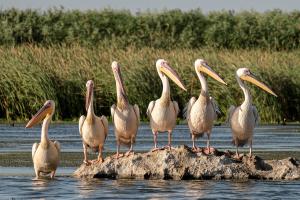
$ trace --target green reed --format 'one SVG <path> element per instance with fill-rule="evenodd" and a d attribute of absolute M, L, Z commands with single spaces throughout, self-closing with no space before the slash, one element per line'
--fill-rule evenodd
<path fill-rule="evenodd" d="M 260 50 L 223 50 L 211 48 L 195 49 L 187 49 L 177 48 L 170 50 L 161 50 L 150 48 L 143 48 L 129 47 L 125 49 L 116 48 L 112 42 L 111 46 L 106 45 L 90 48 L 79 45 L 63 46 L 56 45 L 45 47 L 40 47 L 32 45 L 23 45 L 15 47 L 0 47 L 0 118 L 7 120 L 25 120 L 30 118 L 41 106 L 48 99 L 53 99 L 56 103 L 56 119 L 65 120 L 76 120 L 85 113 L 84 104 L 86 89 L 85 85 L 87 80 L 92 79 L 95 83 L 95 108 L 98 115 L 102 114 L 110 115 L 110 107 L 116 100 L 115 83 L 111 68 L 111 63 L 114 59 L 120 63 L 123 77 L 130 102 L 139 104 L 143 120 L 147 119 L 145 113 L 149 102 L 160 97 L 162 88 L 161 82 L 156 70 L 155 63 L 158 58 L 164 58 L 176 69 L 183 80 L 188 90 L 186 93 L 171 82 L 172 99 L 178 101 L 181 111 L 192 96 L 198 96 L 200 91 L 200 83 L 194 71 L 194 61 L 198 58 L 205 58 L 213 69 L 222 76 L 229 86 L 223 85 L 209 77 L 207 79 L 211 96 L 215 98 L 223 113 L 218 120 L 224 121 L 227 110 L 231 104 L 240 105 L 244 99 L 243 94 L 236 81 L 235 76 L 236 69 L 240 67 L 248 67 L 264 82 L 271 87 L 278 96 L 277 98 L 270 95 L 253 85 L 249 84 L 253 98 L 253 102 L 258 108 L 262 122 L 279 122 L 285 118 L 291 121 L 299 121 L 300 117 L 300 50 L 290 52 L 282 51 L 272 52 Z"/>

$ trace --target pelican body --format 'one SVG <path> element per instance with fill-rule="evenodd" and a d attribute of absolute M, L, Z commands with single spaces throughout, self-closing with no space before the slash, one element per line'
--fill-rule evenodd
<path fill-rule="evenodd" d="M 213 98 L 209 96 L 208 88 L 207 83 L 203 74 L 204 72 L 216 80 L 224 84 L 226 84 L 220 77 L 217 73 L 212 70 L 207 63 L 207 62 L 201 59 L 197 59 L 195 62 L 195 70 L 201 84 L 201 90 L 200 94 L 198 98 L 192 97 L 189 102 L 186 109 L 186 117 L 192 138 L 193 146 L 192 150 L 196 151 L 199 149 L 195 145 L 195 138 L 202 137 L 205 132 L 208 138 L 207 141 L 207 148 L 209 154 L 210 152 L 210 146 L 209 142 L 213 124 L 213 122 L 217 117 L 217 112 L 219 112 L 218 108 Z"/>
<path fill-rule="evenodd" d="M 236 147 L 236 156 L 239 157 L 238 148 L 243 146 L 248 143 L 249 145 L 249 155 L 252 156 L 252 149 L 253 131 L 255 126 L 259 120 L 259 116 L 256 107 L 252 105 L 252 100 L 249 89 L 245 84 L 244 81 L 247 81 L 256 85 L 262 89 L 273 95 L 277 97 L 277 95 L 268 87 L 263 83 L 257 80 L 255 76 L 251 73 L 249 69 L 245 68 L 239 68 L 236 72 L 236 78 L 239 85 L 243 91 L 245 98 L 244 102 L 239 107 L 231 106 L 229 109 L 229 114 L 228 118 L 232 131 L 233 143 Z"/>
<path fill-rule="evenodd" d="M 128 156 L 133 150 L 133 145 L 135 142 L 136 137 L 140 120 L 140 114 L 138 105 L 132 106 L 129 102 L 125 91 L 122 77 L 119 64 L 115 60 L 112 64 L 112 69 L 114 76 L 116 84 L 117 96 L 117 105 L 111 105 L 111 114 L 114 126 L 114 130 L 116 139 L 117 147 L 117 152 L 115 157 L 118 158 L 120 157 L 119 151 L 120 147 L 120 144 L 126 145 L 130 147 L 129 151 L 124 155 Z"/>
<path fill-rule="evenodd" d="M 43 174 L 47 174 L 51 173 L 50 178 L 54 178 L 56 170 L 58 166 L 60 158 L 60 144 L 56 141 L 52 142 L 48 137 L 48 128 L 55 110 L 55 104 L 53 100 L 48 100 L 40 110 L 33 116 L 31 120 L 27 123 L 26 128 L 31 128 L 42 120 L 43 120 L 41 135 L 41 139 L 40 143 L 34 143 L 32 147 L 32 156 L 36 178 L 39 178 L 41 173 Z"/>
<path fill-rule="evenodd" d="M 88 80 L 86 84 L 87 89 L 86 100 L 86 106 L 87 116 L 82 115 L 79 120 L 79 131 L 82 138 L 84 154 L 84 160 L 83 162 L 88 165 L 92 162 L 103 162 L 102 152 L 103 152 L 104 145 L 106 138 L 108 134 L 108 121 L 105 116 L 103 116 L 99 117 L 95 115 L 93 105 L 93 96 L 94 84 L 92 80 Z M 90 148 L 94 150 L 99 152 L 97 160 L 89 161 L 87 157 L 87 149 Z"/>
<path fill-rule="evenodd" d="M 158 150 L 157 145 L 157 136 L 158 132 L 168 132 L 168 143 L 167 147 L 171 150 L 171 135 L 176 123 L 177 116 L 179 112 L 179 108 L 176 101 L 171 101 L 170 92 L 170 87 L 168 77 L 173 81 L 181 88 L 186 91 L 186 89 L 179 77 L 177 73 L 169 66 L 168 62 L 163 59 L 159 59 L 156 63 L 156 68 L 163 85 L 163 89 L 161 97 L 158 99 L 149 103 L 147 111 L 147 114 L 150 120 L 150 125 L 154 138 L 154 147 L 151 151 Z"/>

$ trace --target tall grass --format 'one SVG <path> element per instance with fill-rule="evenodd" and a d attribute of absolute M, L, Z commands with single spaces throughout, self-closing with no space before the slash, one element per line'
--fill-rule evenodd
<path fill-rule="evenodd" d="M 300 120 L 300 51 L 285 52 L 287 51 L 272 52 L 257 50 L 222 50 L 211 48 L 205 48 L 196 50 L 177 48 L 170 50 L 160 50 L 147 47 L 143 48 L 129 47 L 125 49 L 121 49 L 114 46 L 100 46 L 93 48 L 83 47 L 79 45 L 63 46 L 56 45 L 45 47 L 40 47 L 32 45 L 22 45 L 15 47 L 0 47 L 0 118 L 8 120 L 24 120 L 30 118 L 40 107 L 45 100 L 52 99 L 56 102 L 56 119 L 77 119 L 81 114 L 85 114 L 84 106 L 85 84 L 87 80 L 92 79 L 95 83 L 95 106 L 97 114 L 110 115 L 110 107 L 116 100 L 115 84 L 111 68 L 111 62 L 116 59 L 120 64 L 130 102 L 138 104 L 144 118 L 146 117 L 145 112 L 150 101 L 159 98 L 161 94 L 161 82 L 155 68 L 155 63 L 158 58 L 165 58 L 177 70 L 188 88 L 188 92 L 182 91 L 171 82 L 172 98 L 177 101 L 182 109 L 191 96 L 198 96 L 200 91 L 200 83 L 195 73 L 193 64 L 196 58 L 204 58 L 227 82 L 229 86 L 224 86 L 208 77 L 208 82 L 211 96 L 215 98 L 224 114 L 220 120 L 224 120 L 227 110 L 231 104 L 238 105 L 243 102 L 243 95 L 235 79 L 235 70 L 240 67 L 248 67 L 264 82 L 268 85 L 278 94 L 278 99 L 249 84 L 254 102 L 258 109 L 263 122 L 276 122 L 281 121 L 285 118 L 292 121 Z"/>
<path fill-rule="evenodd" d="M 276 10 L 260 13 L 253 11 L 245 11 L 236 13 L 229 11 L 212 12 L 205 16 L 200 10 L 194 10 L 187 12 L 183 12 L 179 10 L 174 10 L 157 13 L 141 13 L 137 15 L 133 15 L 128 11 L 115 11 L 111 10 L 93 11 L 68 11 L 60 9 L 52 9 L 44 12 L 33 10 L 28 10 L 22 11 L 14 9 L 0 11 L 0 45 L 16 45 L 26 43 L 32 43 L 45 45 L 60 44 L 71 44 L 75 42 L 89 46 L 100 45 L 108 41 L 117 43 L 119 47 L 125 48 L 129 45 L 133 45 L 139 47 L 147 46 L 156 48 L 169 49 L 180 47 L 183 48 L 197 48 L 207 46 L 217 48 L 226 48 L 230 49 L 247 48 L 257 48 L 281 50 L 294 49 L 300 49 L 300 11 L 288 12 L 284 12 L 280 10 Z"/>

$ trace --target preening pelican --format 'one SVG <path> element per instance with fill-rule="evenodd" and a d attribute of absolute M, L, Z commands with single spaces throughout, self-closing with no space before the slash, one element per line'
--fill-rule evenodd
<path fill-rule="evenodd" d="M 40 143 L 34 143 L 32 147 L 32 156 L 36 178 L 40 178 L 40 173 L 47 174 L 51 173 L 51 178 L 54 178 L 57 167 L 59 163 L 60 157 L 60 144 L 56 141 L 52 142 L 48 137 L 48 128 L 55 110 L 55 104 L 53 100 L 48 100 L 40 110 L 33 116 L 31 120 L 27 123 L 26 128 L 31 128 L 42 120 L 43 122 L 41 133 L 41 139 Z"/>
<path fill-rule="evenodd" d="M 204 72 L 216 80 L 224 84 L 226 84 L 220 77 L 217 73 L 212 70 L 207 63 L 207 62 L 201 59 L 197 59 L 195 62 L 195 70 L 201 84 L 201 92 L 198 98 L 192 97 L 189 102 L 186 109 L 186 117 L 192 138 L 193 148 L 194 152 L 199 150 L 195 145 L 195 138 L 202 137 L 205 132 L 207 135 L 207 151 L 204 152 L 211 153 L 210 142 L 210 137 L 214 120 L 217 118 L 217 112 L 219 112 L 217 105 L 212 97 L 209 96 L 207 83 L 203 74 Z"/>
<path fill-rule="evenodd" d="M 86 106 L 87 116 L 82 115 L 79 120 L 79 131 L 83 142 L 84 158 L 83 162 L 87 165 L 91 164 L 91 162 L 95 162 L 95 163 L 99 162 L 103 162 L 102 153 L 106 137 L 107 137 L 108 133 L 108 122 L 105 116 L 102 115 L 101 117 L 96 116 L 94 112 L 93 101 L 93 96 L 94 84 L 92 80 L 88 80 L 86 84 L 87 89 L 86 100 Z M 99 151 L 98 157 L 97 160 L 89 161 L 87 157 L 87 149 L 88 147 L 93 149 L 95 151 Z"/>
<path fill-rule="evenodd" d="M 119 64 L 115 60 L 112 64 L 112 70 L 115 78 L 117 94 L 117 105 L 111 105 L 111 114 L 116 138 L 117 148 L 117 152 L 115 156 L 118 159 L 121 155 L 119 154 L 120 144 L 124 144 L 130 147 L 129 151 L 127 151 L 125 155 L 128 156 L 133 151 L 133 147 L 138 129 L 140 118 L 139 108 L 136 104 L 133 106 L 129 103 L 124 87 L 123 80 L 122 78 Z"/>
<path fill-rule="evenodd" d="M 158 132 L 164 132 L 168 131 L 168 143 L 167 147 L 171 150 L 171 137 L 172 131 L 176 124 L 177 116 L 179 112 L 179 108 L 176 101 L 171 101 L 170 94 L 170 89 L 169 82 L 167 76 L 173 81 L 181 88 L 186 91 L 186 89 L 179 77 L 177 73 L 169 66 L 168 62 L 163 59 L 159 59 L 156 63 L 156 68 L 159 75 L 162 81 L 163 89 L 161 97 L 155 101 L 151 101 L 148 106 L 147 113 L 150 120 L 150 126 L 152 130 L 154 138 L 154 147 L 152 151 L 158 150 L 157 145 L 157 136 Z"/>
<path fill-rule="evenodd" d="M 244 145 L 248 143 L 250 148 L 249 153 L 251 157 L 252 154 L 252 147 L 253 131 L 255 126 L 259 120 L 259 116 L 256 107 L 252 105 L 252 99 L 249 90 L 243 81 L 247 81 L 256 85 L 262 89 L 273 95 L 277 97 L 277 95 L 268 87 L 263 83 L 257 80 L 255 76 L 251 73 L 249 69 L 245 68 L 239 68 L 236 72 L 236 78 L 239 85 L 242 89 L 245 97 L 245 99 L 241 106 L 236 107 L 231 105 L 227 113 L 229 113 L 228 118 L 230 125 L 232 130 L 233 142 L 236 146 L 236 156 L 239 157 L 238 151 L 238 147 Z"/>

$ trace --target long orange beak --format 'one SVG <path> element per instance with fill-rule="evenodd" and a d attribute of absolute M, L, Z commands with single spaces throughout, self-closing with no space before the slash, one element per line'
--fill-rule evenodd
<path fill-rule="evenodd" d="M 263 83 L 257 80 L 257 79 L 252 73 L 249 75 L 244 75 L 240 77 L 243 80 L 250 82 L 264 90 L 269 93 L 277 97 L 277 95 L 267 86 Z"/>
<path fill-rule="evenodd" d="M 43 120 L 45 116 L 49 113 L 51 106 L 50 104 L 47 104 L 45 105 L 33 116 L 31 120 L 27 123 L 26 128 L 30 128 L 37 124 L 38 123 L 42 120 Z"/>
<path fill-rule="evenodd" d="M 87 89 L 86 98 L 86 106 L 85 104 L 86 108 L 86 112 L 87 111 L 92 100 L 92 96 L 94 88 L 93 89 L 93 84 L 90 84 Z"/>
<path fill-rule="evenodd" d="M 203 72 L 207 74 L 216 80 L 223 84 L 227 85 L 227 83 L 213 70 L 206 64 L 202 64 L 202 66 L 200 66 L 196 69 L 199 71 Z"/>
<path fill-rule="evenodd" d="M 123 95 L 125 96 L 125 90 L 123 81 L 120 70 L 120 69 L 119 65 L 114 71 L 116 81 L 117 81 Z"/>
<path fill-rule="evenodd" d="M 171 68 L 168 64 L 167 65 L 166 63 L 161 66 L 160 71 L 164 73 L 166 75 L 177 85 L 184 90 L 187 91 L 187 90 L 184 85 L 182 81 L 175 70 Z"/>

